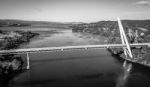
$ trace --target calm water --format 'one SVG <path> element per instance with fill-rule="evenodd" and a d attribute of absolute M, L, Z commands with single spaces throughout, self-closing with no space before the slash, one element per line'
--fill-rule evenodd
<path fill-rule="evenodd" d="M 113 57 L 106 49 L 89 49 L 88 50 L 84 50 L 62 51 L 56 52 L 36 53 L 30 54 L 30 59 L 31 69 L 22 73 L 15 77 L 9 82 L 8 87 L 150 87 L 150 70 L 149 68 L 145 68 L 141 66 L 121 61 L 117 58 Z M 44 47 L 65 46 L 79 45 L 100 44 L 104 44 L 105 38 L 98 35 L 92 35 L 80 33 L 74 33 L 73 34 L 71 30 L 63 29 L 42 29 L 44 30 L 37 29 L 32 32 L 36 32 L 40 33 L 40 36 L 38 36 L 32 39 L 31 40 L 28 44 L 21 45 L 20 48 L 27 48 Z M 19 55 L 25 58 L 26 56 L 24 55 Z"/>

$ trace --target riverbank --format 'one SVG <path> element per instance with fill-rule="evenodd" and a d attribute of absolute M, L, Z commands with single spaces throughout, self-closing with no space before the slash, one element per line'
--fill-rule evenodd
<path fill-rule="evenodd" d="M 119 31 L 118 26 L 116 21 L 99 21 L 101 22 L 86 24 L 82 24 L 71 26 L 73 32 L 86 32 L 90 34 L 97 34 L 106 37 L 107 39 L 106 43 L 109 44 L 121 44 L 120 34 Z M 145 43 L 145 42 L 149 43 L 150 41 L 150 25 L 148 20 L 146 21 L 141 21 L 131 20 L 133 21 L 127 20 L 123 20 L 122 23 L 124 27 L 125 32 L 127 36 L 129 43 Z M 132 59 L 128 57 L 127 56 L 127 60 L 133 62 L 148 66 L 150 66 L 150 58 L 149 60 L 150 52 L 150 48 L 149 48 L 146 46 L 136 48 L 134 47 L 131 48 L 133 56 L 133 59 Z M 126 57 L 123 50 L 124 49 L 112 48 L 107 49 L 113 54 L 118 56 L 124 59 L 126 59 Z"/>
<path fill-rule="evenodd" d="M 8 31 L 10 32 L 6 31 L 8 32 L 4 31 L 1 31 L 0 36 L 0 49 L 3 50 L 15 49 L 21 45 L 21 44 L 29 42 L 31 38 L 35 37 L 35 36 L 39 35 L 38 33 L 34 33 L 29 31 L 24 32 L 26 31 Z M 22 71 L 23 61 L 21 58 L 22 57 L 17 56 L 14 54 L 4 54 L 0 56 L 0 76 L 6 75 L 10 75 L 11 77 L 12 73 L 14 73 L 13 75 L 18 71 L 19 73 L 21 69 Z"/>
<path fill-rule="evenodd" d="M 29 31 L 11 31 L 9 32 L 5 32 L 1 33 L 1 40 L 0 49 L 6 50 L 13 49 L 17 48 L 20 44 L 29 42 L 31 38 L 36 37 L 34 36 L 40 35 L 38 33 L 34 33 Z"/>

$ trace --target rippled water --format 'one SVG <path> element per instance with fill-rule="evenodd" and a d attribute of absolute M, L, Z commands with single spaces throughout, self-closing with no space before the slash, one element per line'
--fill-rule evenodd
<path fill-rule="evenodd" d="M 149 80 L 150 82 L 150 69 L 139 65 L 133 64 L 119 60 L 119 58 L 114 57 L 105 49 L 90 49 L 86 50 L 82 50 L 62 51 L 55 52 L 35 53 L 29 54 L 30 56 L 30 63 L 31 69 L 24 72 L 15 77 L 11 80 L 7 86 L 10 87 L 63 87 L 116 87 L 150 87 Z M 20 48 L 27 48 L 44 47 L 65 46 L 79 45 L 100 44 L 104 44 L 105 40 L 105 38 L 98 35 L 92 35 L 84 33 L 72 33 L 72 31 L 68 29 L 52 29 L 53 31 L 45 29 L 44 31 L 34 30 L 34 32 L 36 32 L 40 33 L 40 36 L 34 38 L 27 44 L 21 45 Z M 19 56 L 22 56 L 24 59 L 27 56 L 23 54 Z"/>

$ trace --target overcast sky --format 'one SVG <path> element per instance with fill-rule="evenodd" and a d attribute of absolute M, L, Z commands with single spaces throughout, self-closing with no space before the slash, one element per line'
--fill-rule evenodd
<path fill-rule="evenodd" d="M 125 0 L 0 0 L 0 19 L 17 19 L 28 20 L 45 21 L 49 21 L 68 22 L 92 22 L 104 20 L 115 20 L 117 16 L 123 19 L 150 19 L 150 0 Z"/>

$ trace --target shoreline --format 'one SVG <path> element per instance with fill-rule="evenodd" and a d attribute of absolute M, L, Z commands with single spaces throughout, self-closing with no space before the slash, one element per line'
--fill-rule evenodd
<path fill-rule="evenodd" d="M 2 30 L 1 35 L 5 36 L 1 42 L 1 49 L 7 50 L 11 49 L 15 49 L 19 47 L 22 44 L 30 42 L 30 38 L 31 39 L 36 36 L 40 34 L 36 33 L 35 33 L 28 31 L 24 32 L 26 31 L 13 31 L 7 32 L 9 31 L 5 32 L 3 31 Z M 24 63 L 21 57 L 19 56 L 14 55 L 16 54 L 4 54 L 0 56 L 0 75 L 11 75 L 11 73 L 14 73 L 22 71 L 22 67 Z"/>

